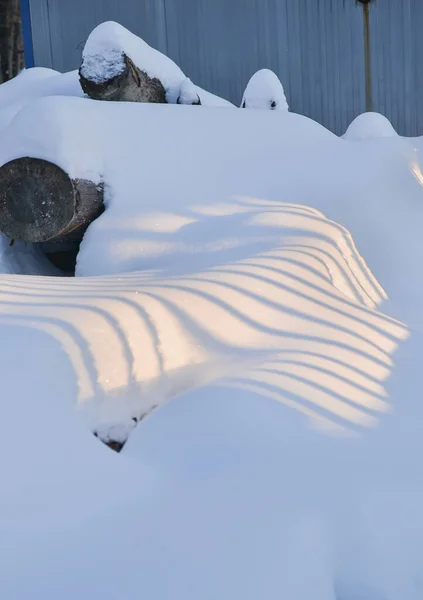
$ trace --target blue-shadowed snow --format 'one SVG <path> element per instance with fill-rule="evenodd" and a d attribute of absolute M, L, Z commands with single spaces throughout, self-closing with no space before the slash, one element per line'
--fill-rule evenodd
<path fill-rule="evenodd" d="M 26 155 L 52 160 L 73 176 L 105 182 L 106 212 L 88 229 L 79 254 L 76 279 L 50 277 L 43 254 L 2 238 L 0 248 L 0 407 L 2 452 L 0 456 L 0 597 L 10 600 L 78 600 L 198 599 L 421 600 L 423 589 L 423 484 L 420 465 L 423 446 L 423 407 L 420 400 L 423 318 L 422 242 L 423 196 L 419 141 L 394 137 L 353 142 L 338 138 L 310 119 L 286 112 L 213 109 L 209 107 L 100 103 L 79 98 L 42 98 L 29 102 L 3 131 L 0 143 L 0 163 Z M 97 441 L 90 430 L 105 440 L 129 440 L 119 456 Z M 38 272 L 37 278 L 15 274 Z"/>

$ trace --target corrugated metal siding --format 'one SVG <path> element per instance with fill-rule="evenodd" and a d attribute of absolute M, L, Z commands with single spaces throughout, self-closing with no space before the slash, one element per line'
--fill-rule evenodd
<path fill-rule="evenodd" d="M 350 0 L 165 0 L 167 28 L 168 53 L 190 77 L 204 87 L 239 104 L 246 84 L 255 71 L 261 68 L 269 68 L 275 71 L 283 83 L 291 109 L 317 120 L 338 133 L 343 133 L 353 118 L 365 109 L 363 30 L 362 7 Z"/>
<path fill-rule="evenodd" d="M 380 0 L 371 5 L 371 42 L 373 93 L 373 110 L 380 112 L 389 118 L 396 130 L 403 135 L 423 135 L 423 78 L 421 68 L 423 57 L 423 0 Z"/>
<path fill-rule="evenodd" d="M 239 104 L 247 81 L 256 70 L 267 67 L 275 71 L 282 80 L 292 110 L 314 118 L 337 133 L 342 133 L 354 117 L 365 109 L 362 7 L 353 0 L 30 0 L 33 18 L 36 65 L 53 66 L 59 70 L 71 70 L 79 65 L 82 46 L 90 31 L 101 22 L 109 19 L 118 21 L 173 58 L 190 77 L 204 87 Z M 46 35 L 46 23 L 50 31 Z"/>
<path fill-rule="evenodd" d="M 147 42 L 162 51 L 166 52 L 166 34 L 164 12 L 164 0 L 30 0 L 34 35 L 35 60 L 37 65 L 50 67 L 62 71 L 72 70 L 79 66 L 84 43 L 92 29 L 102 22 L 109 20 L 117 21 L 144 38 Z"/>
<path fill-rule="evenodd" d="M 50 30 L 50 23 L 48 7 L 48 0 L 30 0 L 30 10 L 32 26 L 33 51 L 34 55 L 34 64 L 37 66 L 52 67 L 53 61 L 51 49 Z"/>

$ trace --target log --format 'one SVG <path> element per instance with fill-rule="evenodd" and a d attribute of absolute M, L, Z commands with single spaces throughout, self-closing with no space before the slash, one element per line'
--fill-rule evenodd
<path fill-rule="evenodd" d="M 84 233 L 90 223 L 103 212 L 103 185 L 97 185 L 90 181 L 79 179 L 71 179 L 67 173 L 53 163 L 36 158 L 24 157 L 8 162 L 0 168 L 0 231 L 10 239 L 33 243 L 52 241 L 81 241 Z"/>
<path fill-rule="evenodd" d="M 165 89 L 159 79 L 149 77 L 145 72 L 138 68 L 126 54 L 109 52 L 107 56 L 99 55 L 91 55 L 84 57 L 79 70 L 80 83 L 83 90 L 91 99 L 100 100 L 136 102 L 159 103 L 167 103 Z"/>

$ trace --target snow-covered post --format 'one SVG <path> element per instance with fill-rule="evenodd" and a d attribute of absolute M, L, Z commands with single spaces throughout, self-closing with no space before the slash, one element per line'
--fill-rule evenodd
<path fill-rule="evenodd" d="M 245 90 L 240 108 L 288 111 L 289 109 L 283 87 L 279 79 L 274 72 L 268 69 L 263 69 L 256 72 L 251 78 Z"/>
<path fill-rule="evenodd" d="M 88 225 L 103 212 L 103 187 L 86 180 L 71 179 L 63 170 L 53 163 L 40 159 L 24 157 L 8 162 L 0 168 L 0 231 L 11 239 L 32 243 L 56 240 L 71 240 L 80 241 Z"/>

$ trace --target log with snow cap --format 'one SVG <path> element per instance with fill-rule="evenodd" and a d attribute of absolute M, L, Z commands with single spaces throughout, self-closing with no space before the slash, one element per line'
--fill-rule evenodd
<path fill-rule="evenodd" d="M 180 93 L 177 100 L 177 104 L 194 105 L 201 105 L 201 100 L 198 94 L 194 85 L 189 78 L 186 78 L 181 86 Z"/>
<path fill-rule="evenodd" d="M 196 104 L 219 106 L 233 106 L 228 102 L 203 90 L 191 82 L 177 65 L 168 57 L 151 47 L 146 42 L 115 22 L 105 22 L 94 29 L 86 42 L 79 71 L 81 87 L 87 95 L 94 99 L 103 100 L 138 102 Z M 186 98 L 192 98 L 192 102 L 188 102 Z"/>
<path fill-rule="evenodd" d="M 23 157 L 11 161 L 0 167 L 0 231 L 11 239 L 32 243 L 63 240 L 81 241 L 83 234 L 90 223 L 103 212 L 103 191 L 102 186 L 83 179 L 73 179 L 63 170 L 51 162 L 35 158 Z"/>
<path fill-rule="evenodd" d="M 241 108 L 276 110 L 281 110 L 285 111 L 289 110 L 283 87 L 278 77 L 271 70 L 263 69 L 255 73 L 251 78 L 245 90 L 242 101 Z"/>

